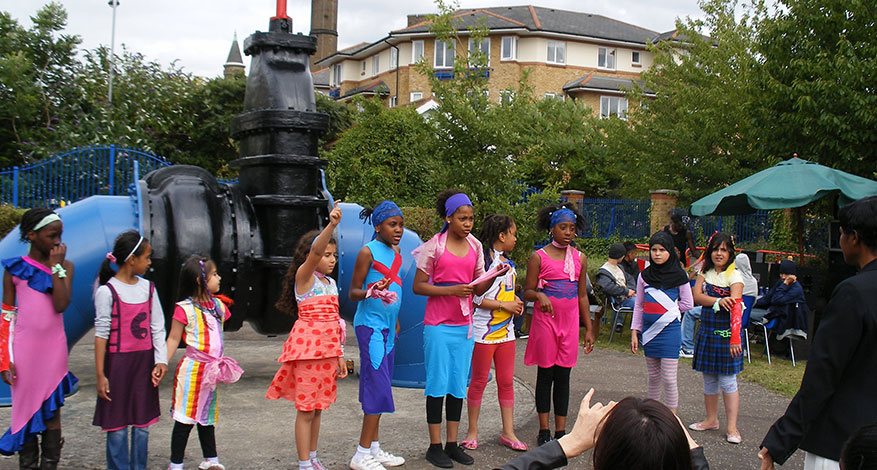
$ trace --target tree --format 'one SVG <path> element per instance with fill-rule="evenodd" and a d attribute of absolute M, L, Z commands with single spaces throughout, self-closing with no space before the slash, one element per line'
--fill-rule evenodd
<path fill-rule="evenodd" d="M 796 152 L 800 157 L 870 178 L 877 177 L 875 162 L 877 158 L 877 53 L 877 7 L 874 2 L 855 0 L 781 0 L 776 12 L 760 24 L 757 50 L 761 55 L 760 96 L 757 117 L 762 136 L 761 143 L 769 154 L 790 157 Z"/>
<path fill-rule="evenodd" d="M 677 21 L 677 38 L 648 46 L 655 56 L 654 66 L 642 74 L 643 86 L 635 88 L 630 95 L 632 100 L 643 104 L 630 109 L 627 123 L 616 122 L 607 129 L 613 158 L 624 162 L 628 169 L 624 181 L 627 195 L 641 197 L 650 189 L 668 188 L 680 190 L 680 200 L 693 200 L 774 163 L 778 159 L 765 153 L 758 128 L 753 125 L 753 105 L 761 97 L 753 86 L 760 66 L 755 51 L 757 26 L 764 13 L 759 4 L 741 6 L 734 0 L 705 0 L 699 4 L 706 15 L 703 20 Z M 709 37 L 700 35 L 700 31 L 709 31 Z M 737 10 L 741 12 L 739 20 L 734 18 Z M 648 92 L 654 93 L 654 99 L 649 98 Z"/>

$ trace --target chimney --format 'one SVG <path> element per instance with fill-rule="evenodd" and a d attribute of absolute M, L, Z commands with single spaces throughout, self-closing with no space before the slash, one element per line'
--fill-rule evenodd
<path fill-rule="evenodd" d="M 428 14 L 411 14 L 407 15 L 408 23 L 408 28 L 416 24 L 421 23 L 427 20 Z"/>
<path fill-rule="evenodd" d="M 311 70 L 316 70 L 314 63 L 337 52 L 337 41 L 338 35 L 337 28 L 338 6 L 338 0 L 312 0 L 311 25 L 311 30 L 310 35 L 317 39 L 317 52 L 311 56 L 310 61 Z"/>

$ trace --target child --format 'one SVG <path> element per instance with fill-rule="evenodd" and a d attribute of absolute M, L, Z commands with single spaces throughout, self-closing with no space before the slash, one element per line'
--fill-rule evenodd
<path fill-rule="evenodd" d="M 9 455 L 19 452 L 20 468 L 56 469 L 58 465 L 62 447 L 60 407 L 64 405 L 64 397 L 72 392 L 78 380 L 68 369 L 68 353 L 62 313 L 70 303 L 74 267 L 72 262 L 65 259 L 66 245 L 61 242 L 63 227 L 60 217 L 50 209 L 36 208 L 27 211 L 22 217 L 19 228 L 22 241 L 30 244 L 28 255 L 2 260 L 5 269 L 0 327 L 0 368 L 4 382 L 10 385 L 12 400 L 11 426 L 0 439 L 0 454 Z M 37 434 L 42 434 L 41 447 L 37 441 Z"/>
<path fill-rule="evenodd" d="M 296 301 L 298 315 L 278 361 L 283 364 L 275 376 L 266 394 L 266 398 L 275 399 L 284 398 L 295 403 L 296 410 L 295 437 L 300 470 L 326 470 L 317 456 L 317 443 L 322 411 L 336 401 L 337 377 L 346 377 L 347 371 L 343 356 L 344 327 L 339 315 L 338 291 L 334 279 L 329 277 L 336 265 L 337 245 L 332 235 L 342 216 L 336 200 L 335 207 L 329 214 L 329 224 L 321 231 L 314 230 L 303 235 L 297 244 L 293 261 L 285 276 L 282 294 L 276 305 L 278 310 L 292 314 L 296 312 Z"/>
<path fill-rule="evenodd" d="M 552 240 L 550 244 L 534 252 L 528 261 L 524 300 L 535 302 L 529 340 L 525 353 L 525 366 L 537 365 L 536 407 L 539 418 L 539 431 L 537 441 L 540 446 L 550 440 L 549 415 L 553 387 L 555 414 L 555 439 L 564 436 L 568 409 L 570 372 L 577 362 L 579 335 L 579 317 L 586 328 L 584 350 L 587 355 L 593 348 L 594 341 L 587 294 L 587 283 L 578 281 L 587 277 L 587 258 L 571 246 L 578 231 L 584 229 L 585 223 L 584 218 L 576 212 L 571 203 L 546 206 L 538 212 L 536 227 L 538 231 L 548 230 Z"/>
<path fill-rule="evenodd" d="M 217 382 L 232 383 L 237 381 L 243 372 L 233 359 L 223 356 L 223 325 L 231 316 L 227 306 L 214 295 L 219 291 L 221 278 L 213 261 L 199 256 L 190 256 L 181 268 L 178 299 L 173 316 L 171 330 L 167 340 L 168 357 L 173 357 L 182 338 L 187 345 L 185 353 L 176 370 L 172 406 L 172 416 L 175 422 L 171 437 L 171 462 L 168 470 L 181 470 L 189 434 L 196 423 L 204 460 L 199 465 L 199 470 L 224 470 L 217 457 L 214 429 L 217 413 L 217 401 L 216 388 Z"/>
<path fill-rule="evenodd" d="M 107 469 L 146 469 L 148 450 L 148 427 L 159 419 L 160 409 L 157 386 L 167 372 L 167 354 L 163 311 L 154 284 L 142 277 L 150 266 L 152 250 L 149 241 L 132 229 L 116 237 L 112 252 L 108 253 L 100 268 L 99 285 L 95 293 L 95 359 L 98 396 L 93 424 L 107 431 Z M 132 427 L 129 459 L 128 426 Z M 115 263 L 119 268 L 118 272 L 113 271 L 109 263 Z"/>
<path fill-rule="evenodd" d="M 740 333 L 742 314 L 742 297 L 743 281 L 732 260 L 735 252 L 733 241 L 729 235 L 719 232 L 711 237 L 704 256 L 702 273 L 698 275 L 693 293 L 695 303 L 702 306 L 701 317 L 701 326 L 697 333 L 692 368 L 703 373 L 704 401 L 707 414 L 706 420 L 691 424 L 688 428 L 698 431 L 718 429 L 718 393 L 721 386 L 728 421 L 726 439 L 728 443 L 739 444 L 743 440 L 737 428 L 737 419 L 739 404 L 736 375 L 743 370 L 742 349 Z"/>
<path fill-rule="evenodd" d="M 470 466 L 475 460 L 457 446 L 457 434 L 471 365 L 474 342 L 472 330 L 471 297 L 473 293 L 473 281 L 484 274 L 484 256 L 481 243 L 470 233 L 474 223 L 474 208 L 467 195 L 457 190 L 445 190 L 437 196 L 436 208 L 438 213 L 446 222 L 441 231 L 411 253 L 415 256 L 417 268 L 413 288 L 415 294 L 428 296 L 424 321 L 424 352 L 426 371 L 426 411 L 430 443 L 425 459 L 437 467 L 452 468 L 454 461 Z M 447 398 L 447 443 L 443 451 L 441 444 L 442 405 Z M 478 295 L 483 294 L 491 284 L 485 279 L 474 292 Z"/>
<path fill-rule="evenodd" d="M 645 354 L 648 371 L 648 398 L 660 401 L 662 389 L 664 393 L 664 403 L 675 415 L 678 404 L 677 370 L 681 342 L 680 313 L 693 308 L 693 300 L 688 277 L 674 249 L 673 240 L 667 232 L 656 232 L 649 241 L 650 264 L 641 273 L 637 280 L 636 297 L 631 327 L 631 350 L 635 355 L 641 342 Z"/>
<path fill-rule="evenodd" d="M 515 360 L 515 336 L 512 318 L 523 314 L 524 304 L 515 294 L 517 277 L 513 262 L 505 256 L 515 248 L 517 227 L 510 216 L 494 214 L 484 219 L 480 238 L 484 246 L 486 269 L 496 264 L 506 264 L 511 267 L 504 275 L 496 278 L 484 295 L 474 297 L 473 332 L 475 342 L 472 360 L 472 377 L 467 397 L 469 427 L 466 438 L 460 445 L 474 451 L 478 446 L 478 420 L 483 392 L 487 383 L 491 361 L 495 363 L 496 378 L 502 421 L 501 444 L 517 451 L 526 451 L 528 447 L 515 436 L 514 429 L 514 386 L 513 379 Z"/>
<path fill-rule="evenodd" d="M 358 303 L 354 319 L 355 334 L 360 353 L 360 376 L 359 399 L 364 413 L 359 445 L 349 464 L 352 470 L 381 470 L 385 468 L 403 465 L 406 460 L 381 449 L 379 441 L 379 426 L 382 413 L 395 413 L 391 384 L 395 351 L 394 344 L 399 328 L 398 318 L 402 291 L 400 272 L 402 258 L 398 245 L 404 232 L 403 213 L 393 201 L 382 201 L 373 209 L 364 209 L 360 215 L 364 222 L 372 221 L 375 232 L 373 239 L 360 250 L 356 259 L 349 292 L 349 299 Z"/>

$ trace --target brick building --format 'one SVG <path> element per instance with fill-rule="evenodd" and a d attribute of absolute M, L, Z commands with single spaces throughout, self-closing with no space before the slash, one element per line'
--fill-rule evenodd
<path fill-rule="evenodd" d="M 379 95 L 390 106 L 425 103 L 431 96 L 428 80 L 414 68 L 422 57 L 439 76 L 450 76 L 454 60 L 464 60 L 469 50 L 476 47 L 486 52 L 489 59 L 488 98 L 498 101 L 504 98 L 503 90 L 515 87 L 524 69 L 531 69 L 529 83 L 538 97 L 581 100 L 603 116 L 625 115 L 628 105 L 624 93 L 654 61 L 646 46 L 649 42 L 673 37 L 672 32 L 663 34 L 599 15 L 531 6 L 458 9 L 460 42 L 451 47 L 435 39 L 425 15 L 408 15 L 408 27 L 393 31 L 373 43 L 362 43 L 327 55 L 315 63 L 315 69 L 329 69 L 330 95 L 343 101 L 358 95 Z M 482 23 L 489 29 L 488 37 L 479 45 L 468 38 L 469 29 Z"/>

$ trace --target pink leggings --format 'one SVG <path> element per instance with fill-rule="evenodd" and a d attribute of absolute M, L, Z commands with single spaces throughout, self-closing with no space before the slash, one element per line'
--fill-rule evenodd
<path fill-rule="evenodd" d="M 663 403 L 669 408 L 673 409 L 677 408 L 678 402 L 678 392 L 677 379 L 678 359 L 646 357 L 648 372 L 648 398 L 660 401 L 662 389 L 664 393 L 664 398 Z"/>
<path fill-rule="evenodd" d="M 467 406 L 480 407 L 484 390 L 486 386 L 492 358 L 494 362 L 500 408 L 512 408 L 514 404 L 514 388 L 513 379 L 515 360 L 515 341 L 507 341 L 507 342 L 491 344 L 475 343 L 472 360 L 472 375 L 467 396 Z"/>

